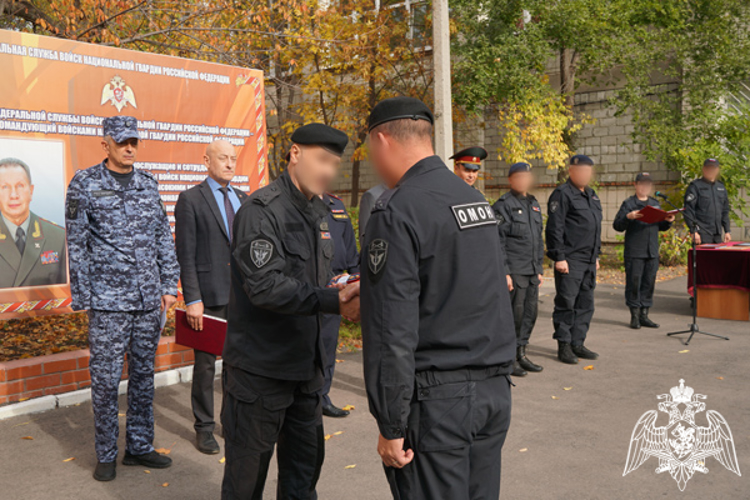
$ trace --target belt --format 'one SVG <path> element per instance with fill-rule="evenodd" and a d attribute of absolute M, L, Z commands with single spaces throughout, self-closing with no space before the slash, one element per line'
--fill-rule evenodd
<path fill-rule="evenodd" d="M 472 381 L 481 381 L 500 376 L 508 375 L 512 362 L 481 368 L 466 368 L 455 370 L 427 370 L 416 372 L 415 377 L 418 386 L 430 386 Z"/>

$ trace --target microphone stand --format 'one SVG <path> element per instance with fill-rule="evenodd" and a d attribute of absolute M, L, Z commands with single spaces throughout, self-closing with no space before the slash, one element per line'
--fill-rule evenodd
<path fill-rule="evenodd" d="M 668 333 L 667 336 L 673 336 L 688 333 L 690 334 L 684 345 L 688 345 L 696 333 L 719 338 L 729 341 L 729 337 L 719 335 L 703 331 L 701 331 L 697 323 L 697 298 L 698 294 L 697 287 L 697 249 L 694 234 L 692 240 L 692 281 L 693 295 L 692 308 L 693 310 L 692 323 L 687 326 L 690 327 L 686 330 Z M 699 229 L 698 225 L 695 223 L 694 233 L 698 233 Z"/>

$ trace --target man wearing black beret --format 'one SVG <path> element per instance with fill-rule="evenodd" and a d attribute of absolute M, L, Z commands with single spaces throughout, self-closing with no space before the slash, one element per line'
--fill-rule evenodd
<path fill-rule="evenodd" d="M 509 169 L 508 178 L 511 189 L 492 206 L 497 218 L 500 237 L 506 261 L 507 281 L 511 296 L 517 345 L 513 376 L 525 376 L 529 372 L 540 372 L 543 368 L 529 360 L 526 354 L 526 349 L 537 318 L 538 309 L 539 291 L 543 277 L 544 244 L 542 234 L 543 224 L 541 208 L 536 198 L 529 192 L 534 182 L 530 164 L 523 162 L 513 164 Z"/>
<path fill-rule="evenodd" d="M 261 499 L 270 461 L 276 446 L 279 473 L 277 499 L 313 499 L 324 456 L 324 439 L 320 392 L 324 382 L 325 352 L 320 333 L 321 313 L 339 314 L 356 320 L 359 315 L 359 297 L 344 301 L 337 289 L 325 287 L 332 276 L 331 268 L 334 246 L 328 221 L 329 209 L 320 198 L 338 170 L 348 139 L 344 133 L 322 124 L 308 124 L 293 133 L 287 169 L 270 185 L 254 192 L 237 212 L 233 227 L 231 266 L 232 271 L 228 323 L 224 353 L 222 422 L 225 436 L 226 461 L 222 491 L 222 500 Z"/>
<path fill-rule="evenodd" d="M 601 243 L 602 204 L 596 193 L 589 185 L 593 176 L 593 161 L 587 155 L 576 155 L 571 158 L 568 171 L 569 179 L 554 190 L 548 201 L 548 219 L 546 229 L 547 256 L 554 262 L 556 295 L 554 303 L 553 322 L 555 331 L 554 337 L 558 342 L 558 360 L 568 364 L 577 364 L 579 358 L 597 360 L 598 354 L 585 347 L 584 343 L 594 311 L 594 295 Z"/>
<path fill-rule="evenodd" d="M 512 314 L 494 213 L 482 195 L 453 174 L 434 152 L 431 140 L 434 117 L 428 108 L 416 99 L 402 97 L 384 100 L 371 111 L 369 141 L 372 164 L 389 189 L 377 200 L 369 221 L 362 251 L 362 318 L 365 382 L 372 413 L 379 427 L 378 449 L 395 499 L 438 499 L 499 498 L 501 452 L 510 420 L 510 380 L 515 348 Z"/>

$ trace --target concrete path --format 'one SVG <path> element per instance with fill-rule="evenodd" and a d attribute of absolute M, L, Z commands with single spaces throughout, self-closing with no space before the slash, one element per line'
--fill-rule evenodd
<path fill-rule="evenodd" d="M 658 330 L 630 330 L 621 287 L 600 285 L 597 290 L 597 309 L 587 345 L 601 354 L 600 360 L 571 367 L 555 361 L 555 344 L 551 337 L 552 285 L 543 285 L 539 321 L 531 340 L 530 357 L 546 367 L 542 373 L 515 380 L 512 423 L 504 451 L 502 499 L 649 499 L 677 497 L 687 499 L 750 499 L 750 417 L 750 323 L 698 319 L 700 326 L 708 331 L 730 335 L 730 341 L 697 336 L 687 348 L 676 338 L 665 337 L 668 331 L 683 329 L 690 320 L 684 277 L 657 285 L 657 304 L 651 316 L 663 326 Z M 95 465 L 91 403 L 34 415 L 0 421 L 0 496 L 3 500 L 92 499 L 158 499 L 201 500 L 218 498 L 223 467 L 218 456 L 203 456 L 194 449 L 188 383 L 158 389 L 156 396 L 156 446 L 169 449 L 175 462 L 171 469 L 144 472 L 143 468 L 119 466 L 117 481 L 99 484 L 90 477 Z M 742 478 L 728 471 L 712 457 L 707 460 L 708 474 L 696 473 L 682 494 L 667 473 L 656 475 L 657 460 L 650 459 L 628 476 L 622 477 L 632 428 L 644 412 L 657 408 L 657 395 L 667 393 L 682 378 L 698 393 L 707 395 L 706 407 L 720 412 L 726 418 L 733 432 Z M 376 500 L 390 497 L 375 448 L 377 429 L 368 413 L 362 378 L 360 354 L 342 354 L 332 392 L 334 403 L 356 405 L 356 410 L 346 420 L 325 419 L 326 432 L 333 436 L 327 441 L 326 460 L 318 490 L 321 499 Z M 265 497 L 274 499 L 275 475 L 272 470 Z M 699 425 L 706 425 L 704 412 L 695 419 Z M 216 385 L 216 403 L 220 406 L 220 389 Z M 667 421 L 661 413 L 659 426 Z M 124 447 L 124 426 L 120 441 Z M 582 369 L 590 363 L 594 370 Z"/>

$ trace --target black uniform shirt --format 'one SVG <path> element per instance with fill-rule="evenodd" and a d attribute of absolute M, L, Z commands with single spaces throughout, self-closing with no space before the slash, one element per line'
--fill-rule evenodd
<path fill-rule="evenodd" d="M 572 260 L 588 263 L 595 263 L 600 252 L 601 238 L 602 205 L 594 190 L 587 186 L 582 192 L 568 180 L 556 188 L 550 196 L 548 204 L 548 219 L 546 229 L 547 256 L 555 262 L 566 260 Z"/>
<path fill-rule="evenodd" d="M 324 287 L 332 276 L 331 265 L 334 249 L 327 218 L 330 211 L 318 196 L 309 201 L 296 187 L 285 172 L 268 186 L 253 193 L 237 212 L 234 222 L 231 265 L 232 277 L 227 333 L 223 355 L 225 363 L 257 375 L 286 380 L 310 380 L 325 362 L 324 351 L 320 346 L 318 313 L 339 313 L 338 290 Z"/>
<path fill-rule="evenodd" d="M 510 373 L 515 350 L 515 338 L 512 315 L 494 214 L 482 195 L 453 174 L 436 155 L 417 162 L 403 177 L 395 189 L 386 192 L 377 201 L 368 224 L 362 255 L 363 271 L 361 297 L 365 379 L 371 411 L 377 421 L 382 435 L 388 439 L 403 438 L 414 388 L 415 372 L 427 370 L 453 370 L 470 367 L 502 366 Z"/>
<path fill-rule="evenodd" d="M 701 178 L 694 181 L 686 188 L 684 206 L 684 218 L 691 233 L 695 232 L 696 222 L 703 234 L 720 235 L 722 231 L 730 233 L 729 204 L 728 195 L 724 185 L 720 180 L 711 183 Z"/>
<path fill-rule="evenodd" d="M 502 196 L 493 206 L 498 222 L 498 229 L 506 258 L 505 262 L 507 271 L 511 274 L 520 275 L 535 275 L 543 273 L 544 246 L 542 236 L 543 223 L 540 205 L 533 195 L 522 196 L 517 193 L 510 191 Z"/>
<path fill-rule="evenodd" d="M 613 228 L 620 232 L 625 231 L 625 239 L 624 258 L 659 258 L 659 245 L 658 232 L 668 230 L 671 226 L 671 222 L 665 221 L 651 224 L 635 219 L 628 219 L 627 214 L 635 210 L 642 210 L 646 205 L 661 209 L 659 202 L 654 198 L 650 197 L 645 201 L 641 201 L 635 195 L 624 200 L 613 222 Z"/>

